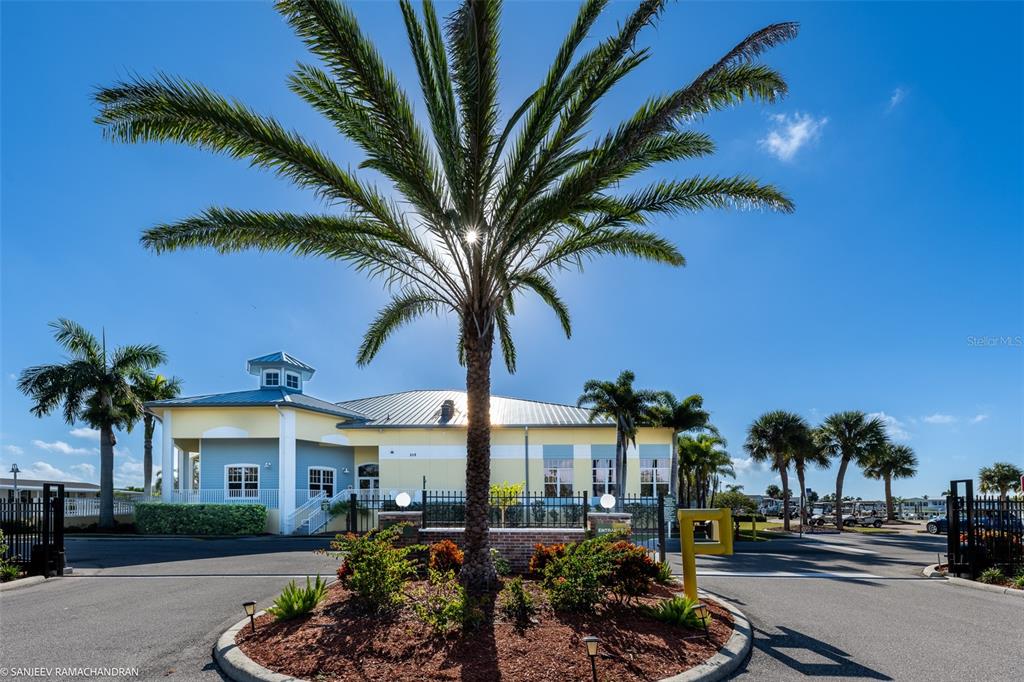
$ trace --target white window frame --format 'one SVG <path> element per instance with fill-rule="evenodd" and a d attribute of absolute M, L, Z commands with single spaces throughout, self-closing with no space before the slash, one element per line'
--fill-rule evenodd
<path fill-rule="evenodd" d="M 361 495 L 375 495 L 379 494 L 380 488 L 380 468 L 378 462 L 365 462 L 356 466 L 356 492 Z M 365 476 L 361 474 L 362 467 L 370 465 L 377 466 L 378 476 Z M 361 486 L 361 481 L 367 481 L 371 484 L 365 490 Z"/>
<path fill-rule="evenodd" d="M 670 482 L 671 472 L 671 465 L 669 457 L 641 457 L 639 470 L 640 474 L 640 493 L 641 497 L 657 497 L 659 487 L 662 487 L 666 496 L 671 488 Z M 658 481 L 658 471 L 664 471 L 664 481 Z M 651 486 L 651 494 L 645 495 L 644 490 L 645 486 Z M 645 480 L 645 473 L 649 475 L 650 480 Z"/>
<path fill-rule="evenodd" d="M 243 499 L 259 499 L 261 490 L 261 466 L 254 463 L 233 463 L 224 465 L 224 494 L 226 500 Z M 239 491 L 242 494 L 236 495 L 231 495 L 231 491 L 229 487 L 229 470 L 233 468 L 238 468 L 242 469 L 242 474 L 241 487 Z M 245 468 L 255 468 L 256 472 L 256 486 L 254 495 L 246 494 L 245 482 Z"/>
<path fill-rule="evenodd" d="M 263 369 L 262 384 L 265 387 L 278 388 L 282 386 L 281 375 L 281 370 L 274 368 Z M 270 374 L 275 374 L 277 378 L 275 384 L 270 384 L 267 379 Z"/>
<path fill-rule="evenodd" d="M 288 389 L 293 390 L 301 390 L 301 377 L 298 373 L 289 371 L 284 371 L 284 378 L 285 380 L 283 386 Z M 294 378 L 295 382 L 295 386 L 289 385 L 288 380 Z"/>
<path fill-rule="evenodd" d="M 337 468 L 323 465 L 311 465 L 307 467 L 307 491 L 310 499 L 315 496 L 312 486 L 311 474 L 313 470 L 317 470 L 321 472 L 330 471 L 332 476 L 331 487 L 331 493 L 328 497 L 333 497 L 338 491 L 338 483 Z M 320 485 L 322 490 L 323 484 L 322 472 Z"/>
<path fill-rule="evenodd" d="M 616 490 L 617 475 L 614 457 L 593 457 L 591 462 L 592 496 L 599 497 L 605 494 L 614 494 Z M 607 473 L 607 479 L 601 483 L 596 479 L 596 475 L 599 470 L 603 471 Z M 600 467 L 597 466 L 598 462 L 608 462 L 607 466 L 603 465 Z"/>
<path fill-rule="evenodd" d="M 574 484 L 574 459 L 570 457 L 553 457 L 545 458 L 543 462 L 543 488 L 545 497 L 570 497 L 575 493 Z M 554 481 L 549 483 L 548 476 L 549 470 L 554 470 Z M 548 485 L 554 486 L 556 495 L 548 495 Z M 561 495 L 563 486 L 569 486 L 568 495 Z"/>

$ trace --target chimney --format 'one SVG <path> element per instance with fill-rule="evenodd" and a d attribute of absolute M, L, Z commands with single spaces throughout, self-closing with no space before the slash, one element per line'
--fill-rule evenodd
<path fill-rule="evenodd" d="M 455 405 L 453 399 L 446 399 L 441 403 L 440 422 L 443 423 L 447 423 L 451 421 L 454 415 Z"/>

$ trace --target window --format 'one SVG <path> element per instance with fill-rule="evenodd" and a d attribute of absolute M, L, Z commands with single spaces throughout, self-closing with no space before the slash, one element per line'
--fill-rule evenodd
<path fill-rule="evenodd" d="M 280 386 L 280 373 L 275 370 L 273 371 L 266 371 L 264 377 L 264 385 L 270 387 L 275 387 Z"/>
<path fill-rule="evenodd" d="M 290 389 L 299 389 L 300 385 L 299 382 L 300 380 L 298 375 L 294 373 L 288 372 L 285 375 L 286 387 Z"/>
<path fill-rule="evenodd" d="M 613 494 L 615 491 L 615 466 L 614 459 L 610 458 L 594 458 L 592 461 L 593 479 L 593 496 L 599 497 L 605 494 Z"/>
<path fill-rule="evenodd" d="M 326 467 L 309 467 L 308 472 L 308 487 L 310 498 L 320 493 L 329 498 L 334 496 L 335 488 L 335 469 Z"/>
<path fill-rule="evenodd" d="M 668 458 L 665 458 L 641 458 L 640 467 L 640 493 L 642 497 L 655 497 L 660 494 L 669 495 L 670 464 Z"/>
<path fill-rule="evenodd" d="M 570 458 L 544 459 L 544 496 L 549 497 L 568 497 L 573 495 L 573 460 Z"/>
<path fill-rule="evenodd" d="M 257 498 L 259 494 L 259 465 L 227 465 L 226 470 L 226 482 L 227 498 Z"/>
<path fill-rule="evenodd" d="M 357 484 L 359 494 L 365 496 L 375 496 L 379 491 L 379 465 L 375 463 L 367 463 L 359 466 L 357 470 Z"/>

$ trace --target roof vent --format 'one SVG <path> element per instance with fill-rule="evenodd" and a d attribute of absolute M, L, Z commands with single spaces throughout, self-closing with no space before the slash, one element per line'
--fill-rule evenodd
<path fill-rule="evenodd" d="M 454 415 L 455 407 L 454 399 L 446 399 L 441 403 L 440 422 L 443 423 L 447 423 L 451 421 Z"/>

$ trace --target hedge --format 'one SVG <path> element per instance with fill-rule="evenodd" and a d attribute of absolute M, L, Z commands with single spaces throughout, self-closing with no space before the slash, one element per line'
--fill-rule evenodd
<path fill-rule="evenodd" d="M 264 533 L 266 524 L 267 511 L 265 506 L 254 504 L 232 504 L 228 505 L 202 504 L 140 503 L 135 506 L 135 522 L 138 532 L 142 534 L 221 535 L 251 535 Z"/>

